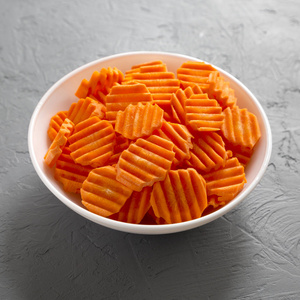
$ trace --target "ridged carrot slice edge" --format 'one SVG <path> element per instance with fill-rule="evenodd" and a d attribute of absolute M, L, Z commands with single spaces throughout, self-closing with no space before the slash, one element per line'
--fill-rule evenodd
<path fill-rule="evenodd" d="M 54 166 L 57 160 L 61 154 L 63 149 L 68 141 L 68 137 L 72 134 L 74 127 L 74 123 L 67 118 L 66 118 L 62 124 L 54 140 L 53 141 L 44 157 L 44 160 L 47 165 L 51 168 Z"/>
<path fill-rule="evenodd" d="M 187 221 L 201 217 L 202 213 L 207 206 L 206 184 L 204 178 L 194 169 L 190 168 L 186 170 L 169 171 L 164 181 L 158 182 L 154 184 L 150 201 L 156 217 L 164 219 L 168 224 Z"/>

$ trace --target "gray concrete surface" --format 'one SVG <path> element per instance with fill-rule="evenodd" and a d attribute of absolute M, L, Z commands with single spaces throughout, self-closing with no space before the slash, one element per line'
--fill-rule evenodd
<path fill-rule="evenodd" d="M 217 1 L 94 1 L 34 1 L 0 0 L 0 7 L 0 185 L 0 299 L 241 299 L 272 299 L 291 300 L 300 299 L 300 79 L 300 2 L 295 0 L 283 1 Z M 269 118 L 273 133 L 273 151 L 271 161 L 263 180 L 241 205 L 215 222 L 200 228 L 177 234 L 161 236 L 145 236 L 120 233 L 87 221 L 67 208 L 48 191 L 35 172 L 30 160 L 27 145 L 27 131 L 30 118 L 37 103 L 50 86 L 68 72 L 85 63 L 112 54 L 136 50 L 152 50 L 176 52 L 197 57 L 219 66 L 240 79 L 259 99 Z"/>

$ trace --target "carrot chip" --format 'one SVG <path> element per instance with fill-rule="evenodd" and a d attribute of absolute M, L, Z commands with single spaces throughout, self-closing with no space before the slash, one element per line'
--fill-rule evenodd
<path fill-rule="evenodd" d="M 219 76 L 219 72 L 213 67 L 209 64 L 202 62 L 189 61 L 184 63 L 183 63 L 179 69 L 177 71 L 177 78 L 181 81 L 181 85 L 183 89 L 187 88 L 189 86 L 193 86 L 196 84 L 198 84 L 203 92 L 207 93 L 209 89 L 209 77 L 211 73 L 215 73 L 215 75 Z"/>
<path fill-rule="evenodd" d="M 231 146 L 239 148 L 247 153 L 252 150 L 260 138 L 261 134 L 258 122 L 256 116 L 248 111 L 247 109 L 241 109 L 236 106 L 232 108 L 227 108 L 223 111 L 224 119 L 224 123 L 222 124 L 221 131 L 225 139 Z"/>
<path fill-rule="evenodd" d="M 110 68 L 102 68 L 100 72 L 94 71 L 89 81 L 87 79 L 83 79 L 75 94 L 79 98 L 84 98 L 89 97 L 94 98 L 104 103 L 105 103 L 105 96 L 107 95 L 114 84 L 118 83 L 120 84 L 123 80 L 124 76 L 122 72 L 118 69 L 109 67 Z"/>
<path fill-rule="evenodd" d="M 84 181 L 87 177 L 89 173 L 93 168 L 88 166 L 83 166 L 79 164 L 76 164 L 70 155 L 71 151 L 69 147 L 65 147 L 56 162 L 54 177 L 55 179 L 63 184 L 63 187 L 66 192 L 76 193 L 80 193 L 80 190 Z"/>
<path fill-rule="evenodd" d="M 97 117 L 92 117 L 77 124 L 75 127 L 74 133 L 69 137 L 69 140 L 71 152 L 71 156 L 76 163 L 83 165 L 88 165 L 94 167 L 99 167 L 104 165 L 109 159 L 112 155 L 114 146 L 115 138 L 115 132 L 112 126 L 109 122 L 105 120 L 101 120 Z"/>
<path fill-rule="evenodd" d="M 104 217 L 107 217 L 115 213 L 119 212 L 121 208 L 132 193 L 131 189 L 125 186 L 116 180 L 116 169 L 111 166 L 103 166 L 105 167 L 96 168 L 91 171 L 88 176 L 86 180 L 83 182 L 81 190 L 82 203 L 88 210 Z"/>
<path fill-rule="evenodd" d="M 209 205 L 213 205 L 215 207 L 220 205 L 224 205 L 233 199 L 242 189 L 245 183 L 246 183 L 246 179 L 244 171 L 244 167 L 241 165 L 236 157 L 227 159 L 225 166 L 218 170 L 209 173 L 204 175 L 203 176 L 206 181 L 207 185 L 207 193 Z M 212 201 L 210 203 L 210 197 Z"/>
<path fill-rule="evenodd" d="M 163 110 L 159 106 L 150 104 L 149 102 L 143 106 L 142 102 L 135 105 L 130 104 L 124 111 L 119 111 L 117 115 L 115 126 L 115 131 L 121 134 L 125 137 L 129 139 L 134 140 L 140 137 L 146 136 L 150 136 L 153 130 L 160 128 L 162 126 L 163 116 Z"/>
<path fill-rule="evenodd" d="M 223 77 L 215 73 L 211 73 L 208 80 L 209 86 L 209 88 L 207 92 L 209 96 L 210 97 L 216 99 L 220 105 L 223 109 L 227 107 L 233 107 L 236 105 L 237 99 L 235 96 L 234 90 L 231 88 L 229 82 L 225 81 Z"/>
<path fill-rule="evenodd" d="M 191 156 L 187 163 L 188 166 L 193 167 L 200 172 L 208 172 L 219 168 L 225 165 L 225 161 L 227 157 L 226 149 L 225 148 L 225 144 L 220 135 L 215 132 L 209 132 L 203 133 L 203 132 L 196 135 L 192 143 Z"/>
<path fill-rule="evenodd" d="M 96 101 L 89 97 L 88 97 L 84 99 L 83 98 L 78 100 L 78 102 L 72 104 L 68 112 L 67 116 L 75 125 L 89 118 L 94 116 L 98 116 L 102 120 L 105 115 L 106 109 L 104 105 L 100 102 Z"/>
<path fill-rule="evenodd" d="M 153 134 L 161 137 L 171 141 L 174 145 L 173 151 L 175 152 L 175 157 L 173 163 L 175 167 L 184 161 L 190 158 L 190 150 L 193 146 L 191 140 L 192 136 L 187 127 L 181 124 L 173 123 L 168 122 L 164 121 L 160 129 L 153 132 Z"/>
<path fill-rule="evenodd" d="M 67 111 L 60 111 L 51 118 L 48 130 L 47 132 L 50 139 L 52 141 L 54 140 L 62 124 L 66 118 L 67 116 Z"/>
<path fill-rule="evenodd" d="M 107 108 L 106 116 L 107 120 L 115 122 L 117 115 L 118 111 L 124 111 L 129 104 L 137 105 L 140 101 L 142 104 L 146 104 L 148 102 L 152 102 L 152 95 L 144 84 L 138 83 L 131 83 L 133 84 L 121 85 L 117 85 L 113 86 L 110 92 L 106 98 L 106 110 Z"/>
<path fill-rule="evenodd" d="M 220 130 L 223 123 L 224 117 L 222 113 L 222 109 L 218 103 L 215 99 L 209 99 L 207 94 L 193 94 L 190 98 L 186 100 L 185 104 L 186 122 L 188 124 L 196 131 L 215 131 Z"/>
<path fill-rule="evenodd" d="M 173 151 L 173 143 L 170 141 L 155 135 L 151 135 L 148 139 L 139 138 L 135 143 L 131 144 L 128 149 L 122 152 L 117 165 L 117 180 L 135 191 L 141 191 L 144 186 L 151 186 L 157 181 L 164 179 L 172 164 L 175 154 Z"/>
<path fill-rule="evenodd" d="M 68 137 L 72 134 L 74 127 L 74 123 L 67 118 L 66 118 L 62 124 L 58 132 L 48 150 L 44 158 L 45 162 L 48 166 L 52 168 L 61 154 L 68 141 Z"/>
<path fill-rule="evenodd" d="M 133 81 L 145 84 L 149 91 L 152 95 L 154 103 L 160 107 L 169 115 L 171 112 L 171 101 L 172 93 L 175 93 L 180 87 L 180 81 L 175 78 L 175 74 L 171 72 L 168 72 L 166 65 L 159 61 L 155 62 L 151 62 L 142 64 L 138 66 L 134 66 L 132 70 L 126 74 L 125 78 L 124 83 Z"/>
<path fill-rule="evenodd" d="M 164 181 L 161 181 L 154 184 L 150 201 L 155 215 L 159 218 L 163 218 L 168 224 L 187 221 L 201 217 L 202 213 L 207 206 L 206 184 L 204 178 L 194 169 L 190 168 L 185 170 L 181 169 L 176 171 L 170 170 Z"/>

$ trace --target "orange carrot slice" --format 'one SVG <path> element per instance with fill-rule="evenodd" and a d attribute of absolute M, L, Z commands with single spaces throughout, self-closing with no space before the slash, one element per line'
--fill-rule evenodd
<path fill-rule="evenodd" d="M 82 81 L 75 94 L 78 98 L 85 98 L 91 94 L 91 91 L 89 91 L 93 88 L 95 89 L 100 77 L 100 73 L 98 71 L 94 71 L 92 75 L 91 76 L 90 80 L 84 79 Z"/>
<path fill-rule="evenodd" d="M 188 165 L 194 167 L 197 171 L 202 172 L 208 172 L 219 168 L 225 165 L 225 163 L 227 156 L 225 145 L 220 135 L 215 132 L 207 132 L 196 135 L 193 141 L 193 146 L 191 151 L 191 157 Z"/>
<path fill-rule="evenodd" d="M 207 193 L 208 197 L 214 195 L 218 197 L 217 199 L 219 203 L 225 204 L 232 200 L 242 190 L 245 183 L 246 183 L 246 179 L 244 171 L 244 167 L 241 165 L 236 157 L 234 157 L 227 160 L 224 167 L 218 170 L 209 173 L 204 175 L 203 176 L 206 181 L 207 189 Z"/>
<path fill-rule="evenodd" d="M 55 179 L 63 184 L 63 187 L 66 192 L 76 193 L 80 193 L 80 190 L 84 181 L 87 177 L 92 168 L 88 166 L 84 166 L 77 164 L 73 160 L 70 155 L 71 151 L 69 147 L 65 147 L 56 162 L 54 177 Z"/>
<path fill-rule="evenodd" d="M 173 151 L 175 152 L 175 157 L 173 163 L 175 166 L 178 165 L 185 160 L 189 159 L 190 157 L 190 150 L 193 146 L 191 141 L 192 135 L 185 126 L 181 124 L 171 123 L 164 121 L 161 128 L 158 130 L 156 130 L 152 133 L 154 134 L 171 141 L 175 144 L 174 145 Z"/>
<path fill-rule="evenodd" d="M 124 77 L 123 73 L 119 69 L 110 67 L 106 69 L 102 68 L 100 72 L 94 71 L 89 81 L 85 79 L 83 79 L 75 94 L 79 98 L 94 97 L 98 100 L 103 100 L 101 95 L 107 95 L 112 87 L 115 83 L 121 83 Z M 101 93 L 100 95 L 99 97 L 99 93 Z"/>
<path fill-rule="evenodd" d="M 148 211 L 151 205 L 150 202 L 150 198 L 152 190 L 152 188 L 150 187 L 146 187 L 140 192 L 138 192 L 134 191 L 131 196 L 125 203 L 122 207 L 119 212 L 111 216 L 112 219 L 124 222 L 131 223 L 139 224 L 142 220 Z"/>
<path fill-rule="evenodd" d="M 144 186 L 152 186 L 154 182 L 164 179 L 170 168 L 175 155 L 173 151 L 173 143 L 165 139 L 155 135 L 153 135 L 146 139 L 139 138 L 136 142 L 131 144 L 128 149 L 122 152 L 117 165 L 117 180 L 136 191 L 141 191 Z"/>
<path fill-rule="evenodd" d="M 119 111 L 116 118 L 115 131 L 121 134 L 125 137 L 132 140 L 145 136 L 150 136 L 153 130 L 160 128 L 162 126 L 163 116 L 164 111 L 159 107 L 150 103 L 143 105 L 141 102 L 136 105 L 130 105 L 123 111 Z"/>
<path fill-rule="evenodd" d="M 106 118 L 111 121 L 115 121 L 118 111 L 124 111 L 129 104 L 137 105 L 140 101 L 142 104 L 146 104 L 148 102 L 152 102 L 152 96 L 145 85 L 140 83 L 132 83 L 130 84 L 113 86 L 110 92 L 106 98 L 106 106 L 107 110 L 106 114 Z"/>
<path fill-rule="evenodd" d="M 208 98 L 207 94 L 195 94 L 185 101 L 185 105 L 186 121 L 194 130 L 201 131 L 215 131 L 220 130 L 223 123 L 224 117 L 222 113 L 222 109 L 216 100 Z"/>
<path fill-rule="evenodd" d="M 236 147 L 240 147 L 241 150 L 248 151 L 252 149 L 261 137 L 260 128 L 256 116 L 248 111 L 247 109 L 241 109 L 236 106 L 232 108 L 226 108 L 223 112 L 224 118 L 224 122 L 221 128 L 221 132 L 225 139 L 225 143 L 227 142 Z"/>
<path fill-rule="evenodd" d="M 72 133 L 74 128 L 74 123 L 67 118 L 66 118 L 62 124 L 57 134 L 49 148 L 44 158 L 45 162 L 48 166 L 52 168 L 55 164 L 67 142 L 68 138 Z"/>
<path fill-rule="evenodd" d="M 229 82 L 225 81 L 223 77 L 218 75 L 214 73 L 211 73 L 209 77 L 208 84 L 209 82 L 209 88 L 207 92 L 210 98 L 216 99 L 220 105 L 223 109 L 227 107 L 232 107 L 236 105 L 237 99 L 235 96 L 234 90 L 231 88 Z"/>
<path fill-rule="evenodd" d="M 114 67 L 115 68 L 108 67 L 107 69 L 103 68 L 101 69 L 100 74 L 100 78 L 95 89 L 92 94 L 96 97 L 96 99 L 103 103 L 106 103 L 106 95 L 110 92 L 111 88 L 115 85 L 121 84 L 123 82 L 124 76 L 122 72 L 118 69 Z"/>
<path fill-rule="evenodd" d="M 124 81 L 130 81 L 132 80 L 132 76 L 130 76 L 134 73 L 140 73 L 159 72 L 166 72 L 167 70 L 167 68 L 165 64 L 160 61 L 155 61 L 151 62 L 135 66 L 130 70 L 126 71 Z"/>
<path fill-rule="evenodd" d="M 157 60 L 155 61 L 143 62 L 143 63 L 135 65 L 132 66 L 131 70 L 135 70 L 141 68 L 141 67 L 157 65 L 164 65 L 164 64 L 161 60 Z"/>
<path fill-rule="evenodd" d="M 207 64 L 203 62 L 197 62 L 189 61 L 184 63 L 183 63 L 179 69 L 177 71 L 177 77 L 181 82 L 182 88 L 184 89 L 195 84 L 198 84 L 204 93 L 207 93 L 209 89 L 209 83 L 208 81 L 210 74 L 214 72 L 218 77 L 219 72 L 209 64 Z"/>
<path fill-rule="evenodd" d="M 96 101 L 89 97 L 88 97 L 84 99 L 79 99 L 78 103 L 73 103 L 70 108 L 68 112 L 67 116 L 75 125 L 89 118 L 94 116 L 98 116 L 101 120 L 105 115 L 106 109 L 104 105 L 100 102 Z"/>
<path fill-rule="evenodd" d="M 89 174 L 86 180 L 82 183 L 81 193 L 82 203 L 88 210 L 101 216 L 106 217 L 118 212 L 132 193 L 131 189 L 125 186 L 116 180 L 116 169 L 111 166 L 105 166 L 99 168 L 93 169 Z"/>
<path fill-rule="evenodd" d="M 172 116 L 174 120 L 178 123 L 185 124 L 186 122 L 185 103 L 188 98 L 195 94 L 204 94 L 199 86 L 200 85 L 194 84 L 192 87 L 188 86 L 185 90 L 179 89 L 174 93 L 172 94 L 171 103 Z"/>
<path fill-rule="evenodd" d="M 169 113 L 171 113 L 171 101 L 172 93 L 174 93 L 179 89 L 180 85 L 180 81 L 175 78 L 175 73 L 167 71 L 166 65 L 159 61 L 155 64 L 151 63 L 142 65 L 130 71 L 125 78 L 125 82 L 134 80 L 133 81 L 145 84 L 152 95 L 154 103 Z"/>
<path fill-rule="evenodd" d="M 52 141 L 54 140 L 62 124 L 67 116 L 67 111 L 61 111 L 59 112 L 51 118 L 49 125 L 49 128 L 47 132 L 50 139 Z"/>
<path fill-rule="evenodd" d="M 186 95 L 182 89 L 179 89 L 176 91 L 177 92 L 172 94 L 171 101 L 172 116 L 178 123 L 185 124 L 185 112 L 184 108 L 185 106 L 185 102 L 187 99 Z"/>
<path fill-rule="evenodd" d="M 201 217 L 202 213 L 207 206 L 207 202 L 206 185 L 205 181 L 201 175 L 197 173 L 195 169 L 189 168 L 190 169 L 183 170 L 183 169 L 174 171 L 174 170 L 169 171 L 164 181 L 156 182 L 153 187 L 150 202 L 156 217 L 164 219 L 168 224 L 187 221 Z"/>
<path fill-rule="evenodd" d="M 76 163 L 83 165 L 89 165 L 93 167 L 99 167 L 104 165 L 109 159 L 113 153 L 113 150 L 115 138 L 115 134 L 114 130 L 112 126 L 109 122 L 105 120 L 101 120 L 97 117 L 92 117 L 88 119 L 77 124 L 74 131 L 73 135 L 69 137 L 69 140 L 71 152 L 71 156 Z"/>

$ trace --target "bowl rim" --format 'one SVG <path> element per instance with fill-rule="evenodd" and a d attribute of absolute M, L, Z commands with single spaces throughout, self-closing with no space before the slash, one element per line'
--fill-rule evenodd
<path fill-rule="evenodd" d="M 272 137 L 271 128 L 266 114 L 260 103 L 254 95 L 242 82 L 226 71 L 210 63 L 195 57 L 176 53 L 157 51 L 130 51 L 116 54 L 97 59 L 81 66 L 68 73 L 51 86 L 39 101 L 32 114 L 29 125 L 28 134 L 28 147 L 31 160 L 35 170 L 42 181 L 53 194 L 68 207 L 85 218 L 98 224 L 112 229 L 129 233 L 157 235 L 158 234 L 169 234 L 184 231 L 202 226 L 219 218 L 237 206 L 243 199 L 247 197 L 250 193 L 257 185 L 263 176 L 268 166 L 271 157 L 272 147 Z M 247 94 L 251 97 L 260 113 L 266 130 L 266 153 L 261 168 L 254 179 L 246 190 L 242 190 L 233 200 L 218 210 L 200 218 L 184 222 L 179 223 L 158 225 L 138 224 L 127 223 L 114 220 L 97 215 L 76 204 L 58 191 L 51 183 L 40 167 L 38 162 L 34 154 L 33 137 L 33 130 L 39 113 L 49 96 L 62 84 L 70 78 L 83 70 L 112 59 L 127 56 L 135 56 L 138 55 L 145 55 L 170 56 L 176 58 L 183 58 L 187 60 L 198 61 L 202 61 L 208 63 L 244 89 Z"/>

